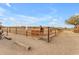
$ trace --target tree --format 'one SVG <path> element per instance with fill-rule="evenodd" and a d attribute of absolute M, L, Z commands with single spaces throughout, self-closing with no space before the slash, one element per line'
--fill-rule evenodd
<path fill-rule="evenodd" d="M 67 21 L 66 19 L 66 23 L 69 24 L 74 25 L 76 29 L 76 25 L 79 25 L 79 15 L 77 15 L 70 17 Z"/>

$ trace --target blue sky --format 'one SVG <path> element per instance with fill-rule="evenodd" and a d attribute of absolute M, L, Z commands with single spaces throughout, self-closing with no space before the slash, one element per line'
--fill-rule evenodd
<path fill-rule="evenodd" d="M 28 26 L 40 26 L 40 25 L 44 26 L 48 26 L 63 27 L 73 27 L 73 26 L 65 24 L 65 20 L 66 20 L 72 16 L 78 14 L 79 14 L 79 4 L 75 3 L 68 3 L 70 4 L 66 3 L 34 3 L 36 4 L 32 3 L 16 3 L 18 4 L 14 3 L 3 3 L 1 4 L 0 2 L 0 21 L 4 24 L 2 25 L 9 26 L 18 26 L 22 25 L 23 27 L 23 25 Z"/>

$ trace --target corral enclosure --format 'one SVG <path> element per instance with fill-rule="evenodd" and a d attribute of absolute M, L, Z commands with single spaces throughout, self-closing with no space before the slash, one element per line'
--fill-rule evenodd
<path fill-rule="evenodd" d="M 26 27 L 3 27 L 2 29 L 8 33 L 21 34 L 21 35 L 32 36 L 40 36 L 41 34 L 40 27 L 27 27 L 27 30 Z M 54 34 L 55 34 L 55 35 L 61 31 L 61 29 L 59 29 L 51 27 L 42 27 L 43 29 L 42 35 L 44 36 L 48 35 L 48 28 L 49 30 L 49 35 Z"/>
<path fill-rule="evenodd" d="M 52 28 L 52 27 L 42 27 L 43 28 L 43 31 L 42 32 L 40 27 L 27 27 L 27 28 L 26 27 L 2 27 L 2 28 L 4 32 L 7 32 L 8 35 L 8 37 L 11 37 L 12 38 L 12 41 L 9 41 L 11 43 L 12 42 L 12 45 L 10 44 L 12 48 L 12 49 L 18 49 L 19 50 L 19 49 L 22 49 L 24 51 L 24 54 L 25 52 L 28 49 L 29 46 L 33 47 L 34 49 L 37 49 L 35 48 L 36 45 L 40 46 L 38 44 L 40 43 L 42 43 L 40 42 L 42 40 L 42 42 L 45 41 L 45 42 L 48 42 L 48 43 L 51 42 L 52 39 L 50 37 L 52 35 L 52 37 L 57 35 L 56 34 L 58 34 L 61 30 L 56 28 Z M 35 44 L 35 42 L 37 43 L 38 42 L 38 44 Z M 33 43 L 32 40 L 34 40 Z M 27 37 L 28 35 L 29 37 Z M 15 35 L 13 36 L 13 35 Z M 34 42 L 34 41 L 36 41 Z M 20 35 L 19 35 L 20 34 Z M 31 42 L 30 41 L 31 41 Z M 19 49 L 18 48 L 19 48 Z"/>
<path fill-rule="evenodd" d="M 4 31 L 12 33 L 19 34 L 26 35 L 27 30 L 26 29 L 25 27 L 4 27 L 2 28 L 3 30 Z"/>

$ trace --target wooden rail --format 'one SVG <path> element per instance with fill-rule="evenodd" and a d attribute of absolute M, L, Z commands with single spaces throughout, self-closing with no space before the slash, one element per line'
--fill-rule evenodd
<path fill-rule="evenodd" d="M 36 29 L 38 28 L 30 28 L 27 30 L 24 28 L 19 27 L 21 28 L 18 27 L 4 27 L 3 30 L 6 31 L 7 31 L 7 36 L 9 32 L 12 33 L 18 34 L 22 34 L 26 36 L 26 37 L 29 36 L 36 36 L 34 37 L 38 36 L 36 37 L 42 36 L 40 37 L 46 36 L 47 38 L 47 42 L 50 42 L 50 37 L 56 36 L 58 33 L 57 31 L 61 32 L 59 31 L 62 31 L 58 29 L 54 29 L 50 27 L 45 28 L 43 33 L 42 31 L 41 33 L 40 28 Z M 42 28 L 43 28 L 43 27 L 42 26 Z M 47 33 L 44 33 L 45 32 Z"/>

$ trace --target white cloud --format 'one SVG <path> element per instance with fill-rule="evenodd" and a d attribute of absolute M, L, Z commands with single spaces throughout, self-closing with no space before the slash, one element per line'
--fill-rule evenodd
<path fill-rule="evenodd" d="M 3 18 L 2 22 L 3 21 L 5 24 L 8 20 L 11 24 L 12 23 L 13 26 L 41 26 L 40 25 L 42 22 L 42 26 L 50 26 L 61 27 L 65 27 L 66 25 L 65 24 L 61 24 L 61 21 L 58 20 L 62 19 L 60 17 L 54 18 L 52 16 L 48 17 L 50 16 L 40 17 L 40 18 L 28 16 L 21 15 L 16 18 L 17 17 L 11 17 Z M 44 22 L 46 23 L 43 23 Z M 15 25 L 13 25 L 13 24 L 14 24 Z"/>
<path fill-rule="evenodd" d="M 59 19 L 54 18 L 56 19 L 53 19 L 50 21 L 48 23 L 49 26 L 57 25 L 58 23 L 57 19 L 58 20 Z"/>
<path fill-rule="evenodd" d="M 59 20 L 55 18 L 55 19 L 52 20 L 55 22 L 57 22 Z"/>
<path fill-rule="evenodd" d="M 1 21 L 4 23 L 6 23 L 8 20 L 11 24 L 12 23 L 13 26 L 17 25 L 18 26 L 22 26 L 20 25 L 24 26 L 28 26 L 33 25 L 31 26 L 35 25 L 37 25 L 35 26 L 42 24 L 40 25 L 47 26 L 51 26 L 55 25 L 56 26 L 61 26 L 57 23 L 59 23 L 59 20 L 60 18 L 56 16 L 55 18 L 54 16 L 50 14 L 42 16 L 43 17 L 39 17 L 29 16 L 21 15 L 15 14 L 17 15 L 9 16 L 7 17 L 2 19 Z M 0 11 L 1 15 L 5 15 L 3 14 L 7 13 L 5 9 L 1 8 L 0 7 Z M 11 7 L 10 4 L 7 4 L 7 6 Z M 44 23 L 43 24 L 43 22 L 44 22 Z"/>
<path fill-rule="evenodd" d="M 43 17 L 37 17 L 31 16 L 19 15 L 9 16 L 5 18 L 3 18 L 3 22 L 7 22 L 8 21 L 12 23 L 14 23 L 14 25 L 34 25 L 38 24 L 38 25 L 42 22 L 46 22 L 50 23 L 48 22 L 54 21 L 54 22 L 58 20 L 54 18 L 51 14 L 46 14 L 48 15 L 44 15 Z M 8 12 L 4 9 L 2 8 L 0 8 L 0 15 L 3 16 L 5 15 L 3 14 L 5 14 Z M 7 6 L 10 7 L 11 7 L 11 4 L 10 3 L 6 3 Z M 57 11 L 53 9 L 51 12 L 54 11 L 55 12 Z M 8 16 L 6 14 L 5 16 Z M 8 14 L 9 14 L 10 13 L 8 13 Z M 14 14 L 14 13 L 13 12 L 13 14 Z M 16 17 L 15 18 L 15 16 L 16 16 Z M 43 23 L 43 25 L 44 25 L 44 24 Z M 45 23 L 45 25 L 46 25 L 46 24 Z"/>
<path fill-rule="evenodd" d="M 3 15 L 7 12 L 6 11 L 5 9 L 0 7 L 0 16 L 5 16 Z"/>
<path fill-rule="evenodd" d="M 32 25 L 39 22 L 40 20 L 40 18 L 35 17 L 31 16 L 19 15 L 16 16 L 20 19 L 16 21 L 20 21 L 18 22 L 22 21 L 21 24 L 24 23 L 27 25 Z"/>
<path fill-rule="evenodd" d="M 40 26 L 38 25 L 47 26 L 57 25 L 58 23 L 59 18 L 56 18 L 55 16 L 55 18 L 50 15 L 46 16 L 48 15 L 41 17 L 36 17 L 30 16 L 20 15 L 16 15 L 16 17 L 14 16 L 15 17 L 10 17 L 10 16 L 6 18 L 3 18 L 3 22 L 6 23 L 8 20 L 11 24 L 12 22 L 13 27 L 14 26 L 16 25 L 19 26 L 23 25 L 21 26 L 28 26 L 32 25 L 33 27 L 33 25 Z M 43 22 L 44 22 L 44 23 L 43 24 Z M 14 24 L 15 25 L 13 25 L 13 24 Z"/>
<path fill-rule="evenodd" d="M 0 22 L 4 22 L 4 20 L 2 19 L 0 19 Z"/>
<path fill-rule="evenodd" d="M 43 24 L 42 25 L 46 26 L 44 25 L 48 25 L 49 21 L 51 26 L 52 23 L 54 23 L 59 20 L 49 15 L 47 16 L 48 15 L 41 17 L 35 17 L 22 15 L 17 15 L 19 19 L 20 20 L 17 20 L 21 25 L 22 23 L 28 25 L 40 25 L 42 22 Z M 43 23 L 44 21 L 45 23 L 45 24 Z M 21 21 L 21 22 L 20 23 L 20 21 Z"/>
<path fill-rule="evenodd" d="M 11 4 L 10 3 L 6 3 L 7 6 L 10 7 L 11 7 Z"/>

